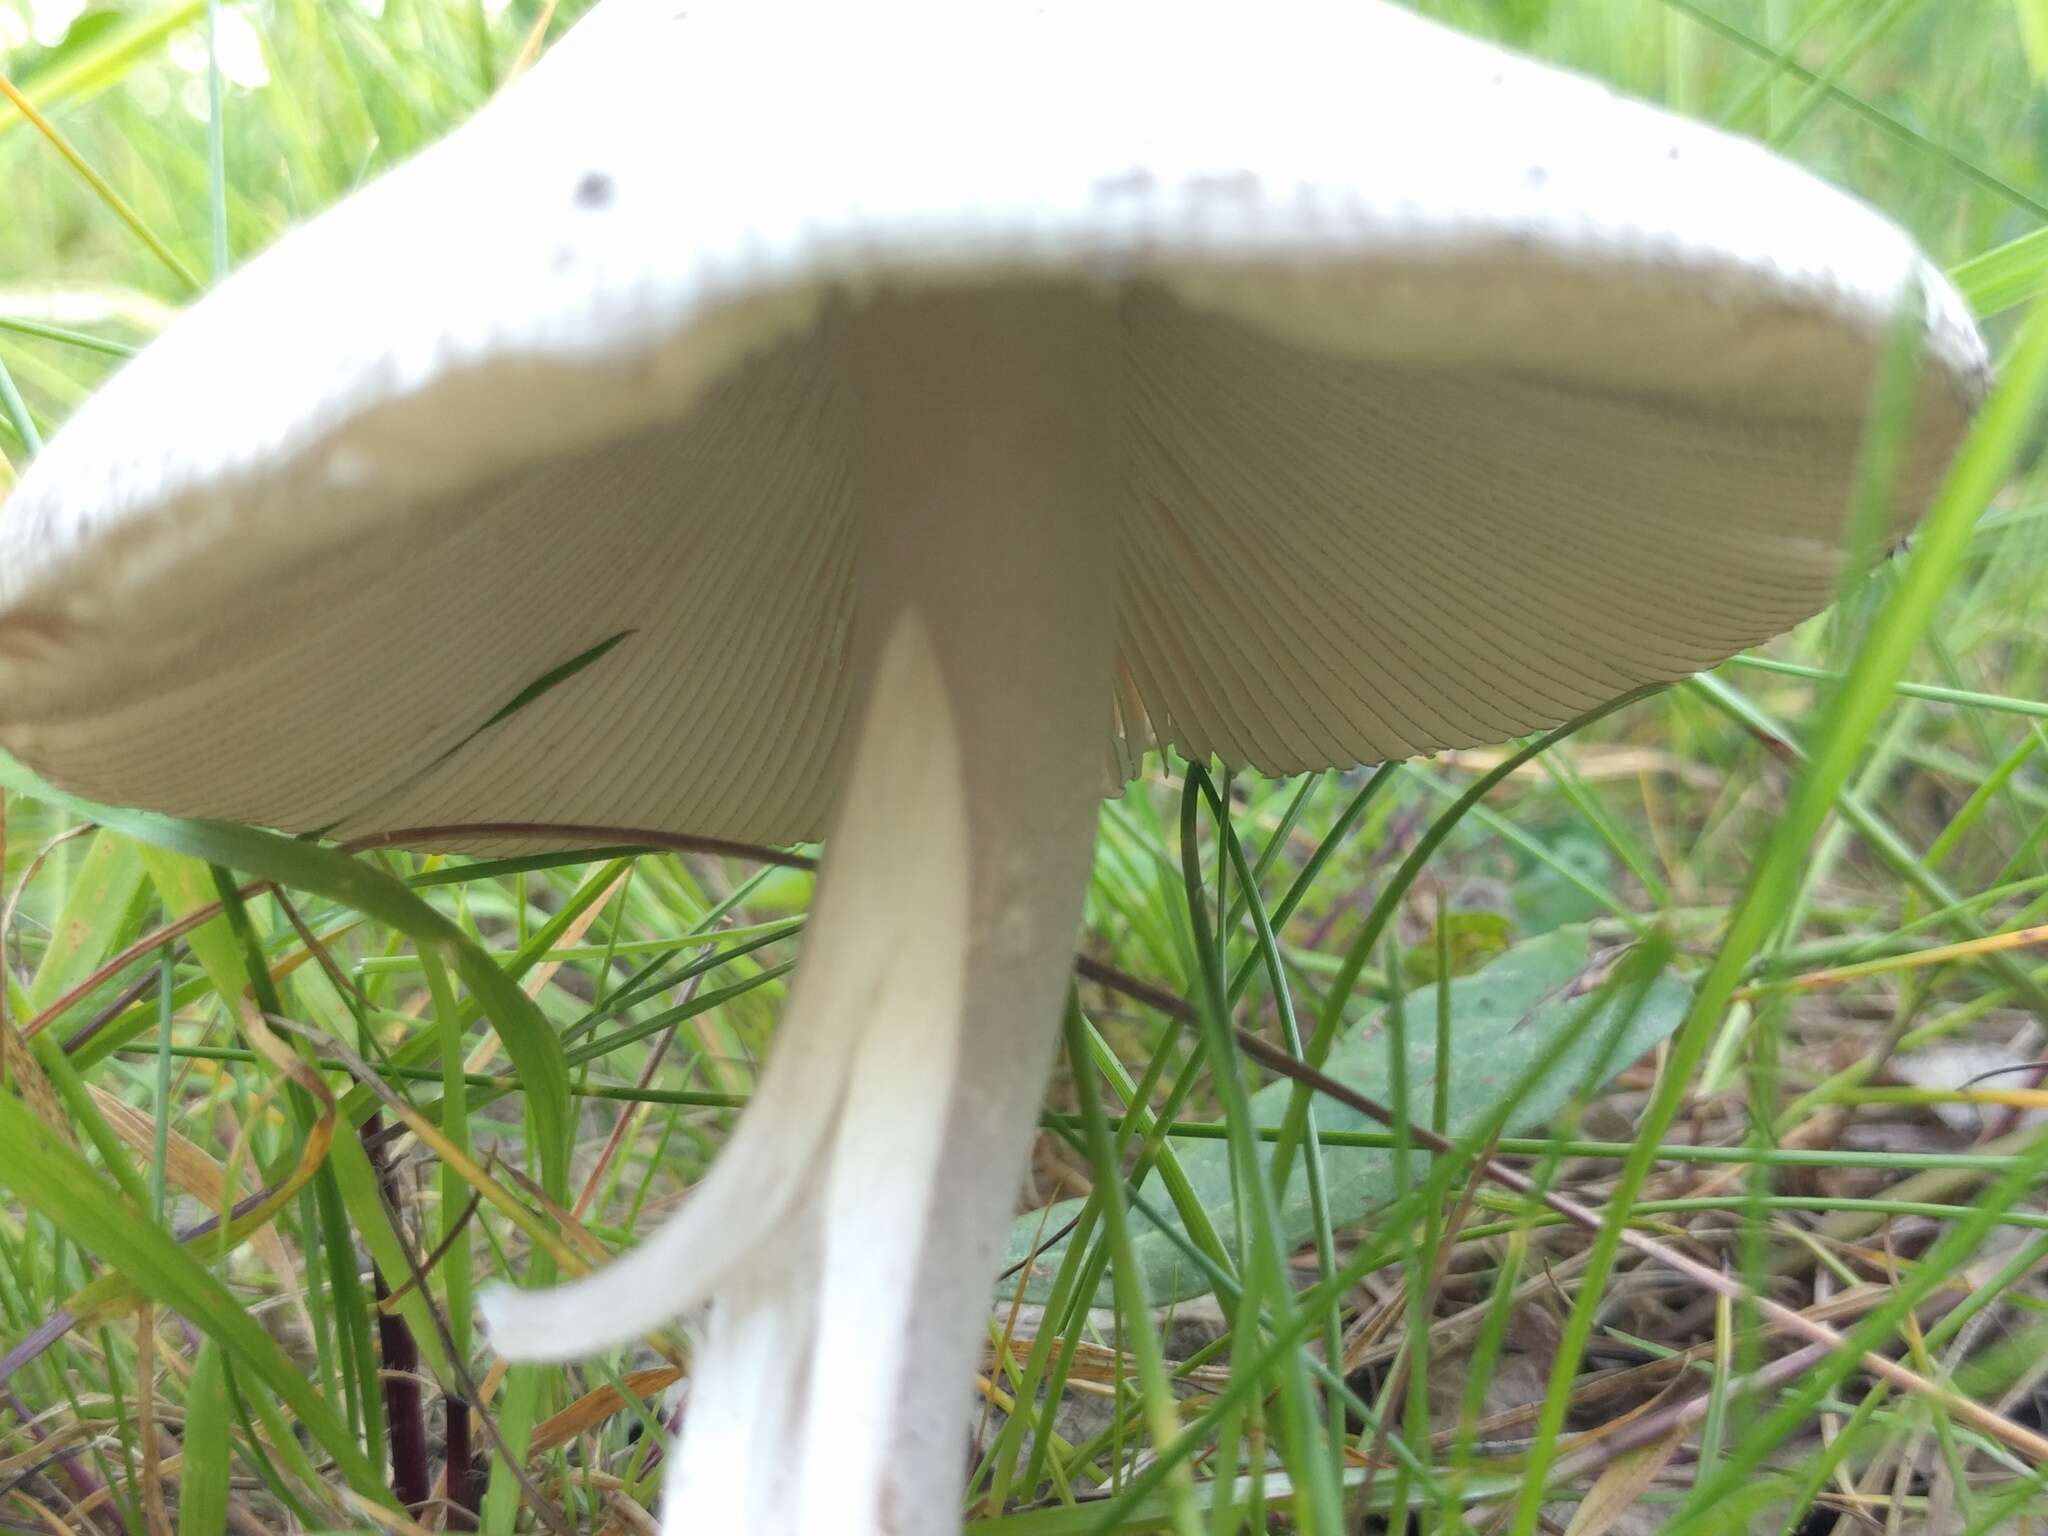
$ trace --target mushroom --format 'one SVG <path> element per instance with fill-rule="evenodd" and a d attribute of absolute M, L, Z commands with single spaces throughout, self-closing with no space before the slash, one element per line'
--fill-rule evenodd
<path fill-rule="evenodd" d="M 1824 607 L 1835 589 L 1867 397 L 1901 304 L 1925 332 L 1897 491 L 1899 529 L 1927 499 L 1986 383 L 1984 349 L 1957 296 L 1883 217 L 1761 150 L 1367 0 L 1223 9 L 1161 1 L 805 8 L 798 46 L 786 6 L 609 0 L 461 131 L 280 242 L 195 306 L 77 413 L 24 477 L 0 525 L 0 741 L 76 791 L 192 815 L 481 851 L 545 842 L 522 825 L 628 825 L 778 843 L 828 834 L 826 866 L 776 1050 L 727 1149 L 668 1224 L 604 1270 L 552 1292 L 491 1295 L 490 1334 L 509 1356 L 562 1359 L 614 1346 L 709 1303 L 663 1521 L 671 1531 L 933 1533 L 955 1526 L 965 1390 L 1068 979 L 1100 799 L 1157 747 L 1279 775 L 1496 741 L 1561 721 L 1646 681 L 1683 677 Z"/>

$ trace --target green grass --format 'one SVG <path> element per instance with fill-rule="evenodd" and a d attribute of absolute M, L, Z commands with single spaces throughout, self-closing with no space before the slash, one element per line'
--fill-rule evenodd
<path fill-rule="evenodd" d="M 2029 72 L 2047 25 L 2035 0 L 1428 0 L 1422 9 L 1768 140 L 1907 223 L 1990 320 L 2003 381 L 1914 548 L 1794 637 L 1527 750 L 1277 784 L 1165 764 L 1103 813 L 1081 987 L 1014 1241 L 1016 1314 L 994 1317 L 968 1513 L 983 1536 L 1370 1528 L 1403 1510 L 1421 1531 L 1586 1529 L 2006 1531 L 2048 1517 L 2041 1458 L 2048 1142 L 2017 1114 L 2048 1106 L 2024 1072 L 2048 1032 L 2048 933 L 2048 880 L 2048 488 L 2034 462 L 2048 378 L 2048 294 L 2048 89 Z M 469 1324 L 473 1287 L 498 1275 L 535 1281 L 631 1243 L 715 1157 L 771 1043 L 810 888 L 807 872 L 731 858 L 622 849 L 497 862 L 364 854 L 78 804 L 0 765 L 0 965 L 11 1045 L 0 1122 L 0 1529 L 390 1529 L 390 1457 L 409 1408 L 379 1378 L 378 1293 L 417 1349 L 429 1474 L 471 1445 L 485 1528 L 621 1530 L 654 1499 L 649 1403 L 675 1374 L 661 1356 L 504 1376 Z M 503 80 L 542 15 L 534 0 L 278 0 L 211 11 L 203 0 L 97 8 L 39 43 L 16 0 L 0 0 L 0 68 L 69 148 L 0 104 L 0 488 L 100 379 L 212 275 L 457 122 Z M 1806 1341 L 1760 1298 L 1832 1327 L 1847 1343 L 1777 1366 Z M 1271 1045 L 1329 1070 L 1329 1092 L 1275 1078 Z M 1640 1246 L 1648 1237 L 1727 1278 L 1681 1277 Z M 1677 1449 L 1630 1484 L 1632 1435 Z M 1881 1382 L 1865 1350 L 1904 1365 L 1934 1391 Z M 1638 1501 L 1627 1526 L 1593 1518 L 1618 1488 Z M 1489 1145 L 1527 1187 L 1481 1176 Z"/>

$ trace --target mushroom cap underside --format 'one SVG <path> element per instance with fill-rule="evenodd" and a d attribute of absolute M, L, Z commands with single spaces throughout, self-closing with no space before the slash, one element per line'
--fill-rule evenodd
<path fill-rule="evenodd" d="M 1877 364 L 1902 302 L 1925 319 L 1927 351 L 1895 488 L 1900 529 L 1930 496 L 1987 380 L 1983 346 L 1954 292 L 1882 216 L 1759 149 L 1374 4 L 1270 6 L 1271 27 L 1166 23 L 1166 8 L 1003 5 L 927 12 L 914 49 L 868 16 L 787 64 L 777 100 L 735 135 L 731 58 L 781 9 L 609 2 L 469 125 L 280 242 L 191 309 L 66 424 L 0 512 L 0 745 L 80 793 L 177 812 L 345 834 L 506 821 L 619 825 L 781 842 L 816 835 L 831 805 L 848 702 L 842 658 L 860 592 L 847 532 L 864 508 L 848 476 L 838 321 L 873 292 L 1046 283 L 1085 287 L 1121 340 L 1124 480 L 1104 538 L 1118 571 L 1118 663 L 1103 685 L 1106 763 L 1120 774 L 1156 744 L 1275 773 L 1498 740 L 1559 721 L 1641 683 L 1684 675 L 1796 623 L 1832 598 Z M 1006 26 L 1001 69 L 933 71 L 931 57 L 966 58 Z M 1290 89 L 1236 111 L 1245 80 L 1286 65 Z M 1061 31 L 1087 17 L 1100 46 L 1083 57 Z M 1064 84 L 1056 115 L 1034 92 L 1049 77 Z"/>

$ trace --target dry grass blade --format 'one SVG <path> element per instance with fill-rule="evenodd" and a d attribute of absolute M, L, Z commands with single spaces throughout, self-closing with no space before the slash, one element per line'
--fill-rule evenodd
<path fill-rule="evenodd" d="M 32 1037 L 58 1018 L 62 1017 L 111 979 L 150 954 L 174 942 L 222 914 L 222 905 L 215 901 L 145 935 L 93 969 L 85 978 L 38 1012 L 25 1027 L 24 1033 Z M 268 882 L 253 882 L 242 887 L 239 894 L 246 900 L 269 889 Z M 79 1043 L 75 1036 L 66 1049 L 75 1049 Z"/>
<path fill-rule="evenodd" d="M 1924 1400 L 2039 1464 L 2048 1464 L 2048 1438 L 1960 1393 L 1931 1381 L 1873 1350 L 1857 1357 L 1865 1372 Z M 1620 1234 L 1624 1245 L 1677 1272 L 1712 1294 L 1737 1299 L 1754 1308 L 1783 1331 L 1834 1351 L 1846 1347 L 1846 1340 L 1833 1329 L 1630 1227 Z M 1394 1124 L 1392 1114 L 1327 1076 L 1301 1064 L 1260 1037 L 1239 1028 L 1237 1041 L 1247 1056 L 1388 1126 Z M 1487 1178 L 1517 1193 L 1534 1198 L 1572 1224 L 1588 1232 L 1599 1232 L 1605 1223 L 1597 1212 L 1485 1156 L 1479 1162 Z M 1418 1145 L 1439 1153 L 1452 1151 L 1449 1141 L 1413 1124 L 1408 1130 Z"/>
<path fill-rule="evenodd" d="M 534 1427 L 530 1443 L 530 1454 L 538 1456 L 569 1442 L 631 1406 L 619 1388 L 640 1399 L 654 1398 L 685 1377 L 685 1370 L 675 1366 L 659 1366 L 623 1374 L 617 1387 L 610 1384 L 591 1390 Z"/>
<path fill-rule="evenodd" d="M 179 1131 L 165 1128 L 166 1175 L 171 1184 L 216 1212 L 231 1207 L 242 1198 L 241 1185 L 231 1186 L 222 1164 Z M 285 1291 L 305 1337 L 314 1337 L 313 1324 L 297 1281 L 297 1270 L 283 1239 L 271 1222 L 247 1231 L 247 1240 Z M 153 1119 L 93 1083 L 87 1087 L 107 1124 L 123 1142 L 146 1158 L 154 1151 L 157 1128 Z"/>
<path fill-rule="evenodd" d="M 163 1493 L 164 1471 L 157 1407 L 157 1336 L 153 1306 L 145 1303 L 134 1314 L 137 1343 L 137 1399 L 136 1432 L 141 1451 L 141 1484 L 145 1516 L 150 1536 L 172 1536 L 172 1526 Z"/>
<path fill-rule="evenodd" d="M 1783 990 L 1803 990 L 1844 985 L 1850 982 L 2019 949 L 2048 945 L 2048 925 L 2037 925 L 1960 942 L 1914 951 L 1901 955 L 1796 975 L 1769 984 L 1742 987 L 1733 994 L 1737 999 L 1750 1000 Z"/>
<path fill-rule="evenodd" d="M 1654 1442 L 1623 1454 L 1596 1478 L 1566 1528 L 1565 1536 L 1606 1536 L 1651 1486 L 1682 1443 L 1687 1428 L 1678 1425 Z"/>

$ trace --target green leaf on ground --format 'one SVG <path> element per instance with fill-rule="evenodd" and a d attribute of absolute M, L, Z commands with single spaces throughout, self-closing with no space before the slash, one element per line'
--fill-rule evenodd
<path fill-rule="evenodd" d="M 1414 987 L 1437 980 L 1439 931 L 1448 949 L 1449 971 L 1454 978 L 1474 973 L 1506 953 L 1513 946 L 1514 921 L 1504 913 L 1483 910 L 1452 911 L 1439 916 L 1429 935 L 1405 951 L 1401 958 L 1402 978 Z"/>
<path fill-rule="evenodd" d="M 1508 1124 L 1509 1133 L 1541 1129 L 1583 1088 L 1615 1021 L 1606 1003 L 1600 1016 L 1580 1025 L 1594 954 L 1587 928 L 1575 925 L 1517 946 L 1474 974 L 1453 980 L 1449 987 L 1455 1055 L 1449 1088 L 1448 1137 L 1465 1135 L 1496 1109 L 1505 1090 L 1561 1033 L 1577 1028 L 1577 1038 Z M 1358 1220 L 1394 1197 L 1392 1157 L 1386 1148 L 1333 1145 L 1331 1137 L 1382 1129 L 1360 1113 L 1322 1099 L 1316 1107 L 1331 1218 L 1338 1225 Z M 1325 1071 L 1367 1098 L 1386 1106 L 1391 1095 L 1383 1009 L 1347 1031 L 1330 1056 Z M 1609 1076 L 1657 1045 L 1680 1024 L 1691 996 L 1688 985 L 1668 975 L 1655 982 L 1609 1056 Z M 1209 1284 L 1168 1233 L 1148 1227 L 1132 1237 L 1149 1297 L 1155 1305 L 1201 1295 Z M 1228 1145 L 1221 1140 L 1187 1140 L 1177 1146 L 1179 1162 L 1217 1233 L 1236 1232 Z M 1438 1071 L 1433 1030 L 1408 1030 L 1407 1076 L 1411 1119 L 1427 1124 Z M 1004 1267 L 1020 1263 L 1047 1232 L 1057 1232 L 1081 1209 L 1072 1199 L 1046 1212 L 1028 1212 L 1012 1226 Z M 1314 1224 L 1299 1159 L 1279 1208 L 1283 1239 L 1293 1246 L 1310 1240 Z M 1291 1090 L 1285 1081 L 1269 1084 L 1252 1097 L 1254 1120 L 1263 1127 L 1280 1124 Z M 1065 1251 L 1062 1241 L 1033 1258 L 1025 1295 L 1042 1302 Z M 1405 1001 L 1410 1019 L 1434 1017 L 1437 993 L 1433 984 L 1411 992 Z M 1150 1179 L 1143 1190 L 1162 1211 L 1172 1204 Z M 1105 1287 L 1101 1305 L 1113 1305 Z"/>

